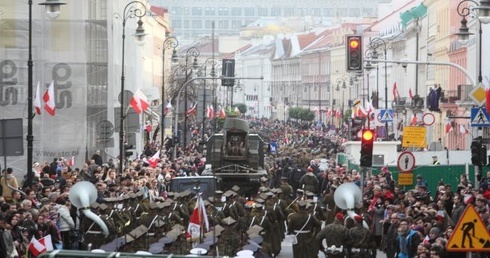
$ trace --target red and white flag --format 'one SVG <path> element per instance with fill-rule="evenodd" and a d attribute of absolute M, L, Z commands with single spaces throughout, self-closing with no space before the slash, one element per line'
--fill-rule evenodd
<path fill-rule="evenodd" d="M 49 234 L 44 237 L 38 240 L 34 237 L 33 236 L 29 244 L 28 248 L 31 254 L 35 257 L 47 251 L 51 251 L 55 249 L 54 248 L 52 244 L 52 240 L 51 235 L 49 235 Z"/>
<path fill-rule="evenodd" d="M 453 129 L 450 121 L 447 121 L 445 127 L 446 134 L 452 131 Z"/>
<path fill-rule="evenodd" d="M 393 100 L 396 101 L 397 101 L 397 100 L 399 97 L 399 93 L 398 91 L 396 81 L 393 86 Z"/>
<path fill-rule="evenodd" d="M 138 90 L 136 90 L 133 96 L 130 101 L 130 106 L 134 109 L 137 114 L 140 114 L 147 109 L 148 109 L 149 105 L 147 98 L 144 94 L 139 88 Z"/>
<path fill-rule="evenodd" d="M 154 155 L 147 160 L 148 164 L 151 164 L 149 165 L 153 168 L 156 168 L 158 163 L 160 160 L 160 151 L 157 151 Z"/>
<path fill-rule="evenodd" d="M 43 99 L 45 103 L 44 109 L 52 116 L 56 115 L 55 114 L 55 106 L 56 108 L 55 99 L 54 86 L 54 82 L 53 80 L 45 93 L 43 97 Z"/>
<path fill-rule="evenodd" d="M 41 107 L 42 109 L 41 103 L 40 86 L 40 82 L 38 82 L 36 90 L 35 98 L 33 102 L 33 104 L 35 108 L 37 114 L 40 115 L 41 115 Z"/>
<path fill-rule="evenodd" d="M 409 96 L 411 100 L 412 98 L 413 100 L 414 96 L 412 92 L 411 88 L 409 88 Z"/>
<path fill-rule="evenodd" d="M 198 238 L 201 236 L 201 232 L 204 233 L 208 231 L 209 231 L 209 223 L 205 207 L 202 198 L 201 194 L 200 193 L 197 197 L 196 204 L 192 214 L 190 217 L 189 222 L 188 229 L 186 235 L 187 238 Z"/>
<path fill-rule="evenodd" d="M 417 115 L 415 114 L 413 114 L 413 116 L 411 120 L 410 125 L 413 126 L 417 124 L 418 120 Z"/>
<path fill-rule="evenodd" d="M 212 105 L 209 105 L 207 108 L 206 112 L 206 116 L 208 119 L 212 119 L 214 116 L 214 109 Z"/>
<path fill-rule="evenodd" d="M 29 244 L 28 249 L 30 253 L 33 257 L 36 257 L 46 251 L 46 247 L 38 240 L 33 236 Z"/>
<path fill-rule="evenodd" d="M 170 109 L 172 109 L 172 106 L 170 101 L 169 101 L 164 110 L 165 111 L 165 115 L 167 115 Z"/>
<path fill-rule="evenodd" d="M 226 114 L 224 109 L 220 107 L 219 113 L 219 117 L 223 119 L 227 118 L 226 117 Z"/>
<path fill-rule="evenodd" d="M 335 117 L 338 118 L 342 118 L 342 112 L 341 111 L 337 109 L 336 111 L 335 109 Z"/>
<path fill-rule="evenodd" d="M 469 134 L 469 132 L 466 128 L 464 124 L 460 124 L 460 133 L 463 134 Z"/>
<path fill-rule="evenodd" d="M 152 129 L 152 127 L 150 123 L 149 122 L 146 126 L 145 130 L 149 133 L 151 133 Z"/>
<path fill-rule="evenodd" d="M 75 164 L 75 156 L 72 156 L 70 160 L 68 162 L 68 166 L 73 167 Z"/>
<path fill-rule="evenodd" d="M 195 115 L 197 112 L 197 102 L 196 102 L 186 111 L 186 115 Z"/>
<path fill-rule="evenodd" d="M 374 112 L 375 108 L 374 107 L 371 103 L 372 102 L 366 101 L 365 104 L 365 110 L 367 113 L 368 114 L 372 112 Z"/>

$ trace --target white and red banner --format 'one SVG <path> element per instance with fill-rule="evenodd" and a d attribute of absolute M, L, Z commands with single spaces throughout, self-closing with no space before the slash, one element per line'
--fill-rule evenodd
<path fill-rule="evenodd" d="M 130 106 L 134 109 L 137 114 L 140 114 L 147 109 L 148 109 L 149 105 L 147 98 L 144 94 L 139 88 L 138 90 L 136 90 L 133 96 L 130 101 Z"/>
<path fill-rule="evenodd" d="M 51 235 L 46 235 L 46 236 L 38 240 L 33 236 L 30 242 L 28 247 L 29 251 L 33 257 L 36 257 L 41 254 L 47 251 L 50 251 L 54 250 L 52 243 Z"/>
<path fill-rule="evenodd" d="M 154 155 L 147 160 L 147 162 L 152 168 L 156 168 L 158 163 L 160 160 L 160 151 L 157 151 Z"/>
<path fill-rule="evenodd" d="M 195 115 L 197 112 L 197 102 L 196 102 L 186 111 L 186 115 Z"/>
<path fill-rule="evenodd" d="M 55 102 L 54 83 L 54 81 L 53 80 L 45 93 L 43 97 L 43 99 L 45 103 L 44 109 L 52 116 L 56 115 L 55 114 L 55 110 L 56 106 Z"/>
<path fill-rule="evenodd" d="M 33 104 L 37 114 L 40 115 L 41 115 L 41 107 L 42 109 L 41 103 L 40 86 L 40 82 L 38 82 L 35 95 L 35 100 L 34 98 Z"/>
<path fill-rule="evenodd" d="M 209 223 L 205 207 L 202 198 L 201 194 L 200 193 L 197 197 L 196 204 L 192 214 L 189 220 L 188 231 L 187 229 L 186 237 L 191 239 L 198 238 L 203 234 L 208 231 L 209 231 Z"/>
<path fill-rule="evenodd" d="M 172 106 L 170 101 L 169 101 L 166 106 L 164 110 L 165 114 L 166 116 L 170 110 L 171 108 L 172 110 Z"/>

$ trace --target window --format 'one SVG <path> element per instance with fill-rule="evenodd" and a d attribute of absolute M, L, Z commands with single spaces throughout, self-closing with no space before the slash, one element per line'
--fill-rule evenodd
<path fill-rule="evenodd" d="M 192 28 L 198 29 L 202 28 L 202 21 L 200 20 L 193 20 L 192 23 Z"/>
<path fill-rule="evenodd" d="M 241 16 L 242 14 L 242 9 L 240 8 L 235 7 L 231 8 L 231 15 L 234 16 Z"/>
<path fill-rule="evenodd" d="M 208 29 L 212 29 L 212 21 L 208 20 L 206 20 L 205 23 L 205 28 Z"/>
<path fill-rule="evenodd" d="M 261 16 L 268 16 L 268 8 L 260 8 L 259 6 L 258 11 L 258 15 Z"/>
<path fill-rule="evenodd" d="M 173 14 L 178 15 L 182 15 L 183 13 L 183 8 L 181 7 L 175 7 L 171 9 Z"/>
<path fill-rule="evenodd" d="M 360 9 L 358 8 L 351 8 L 350 11 L 350 15 L 348 16 L 353 17 L 361 17 Z"/>
<path fill-rule="evenodd" d="M 281 8 L 271 8 L 271 16 L 281 16 Z"/>
<path fill-rule="evenodd" d="M 347 9 L 345 8 L 338 8 L 337 11 L 337 16 L 340 17 L 346 17 L 347 15 Z"/>
<path fill-rule="evenodd" d="M 182 28 L 182 21 L 180 20 L 173 20 L 172 23 L 172 27 L 175 28 Z"/>
<path fill-rule="evenodd" d="M 189 20 L 184 20 L 184 27 L 182 28 L 189 28 Z"/>
<path fill-rule="evenodd" d="M 332 8 L 325 8 L 324 11 L 324 16 L 327 17 L 333 17 L 335 16 L 334 9 Z"/>
<path fill-rule="evenodd" d="M 205 15 L 215 15 L 215 8 L 209 7 L 207 8 L 205 8 Z"/>
<path fill-rule="evenodd" d="M 313 8 L 312 11 L 312 15 L 315 16 L 321 16 L 321 9 L 319 8 Z"/>
<path fill-rule="evenodd" d="M 221 29 L 228 29 L 229 27 L 229 22 L 226 20 L 222 21 L 218 21 L 218 28 Z"/>
<path fill-rule="evenodd" d="M 246 8 L 244 9 L 245 15 L 246 16 L 255 16 L 255 9 L 253 8 Z"/>
<path fill-rule="evenodd" d="M 202 15 L 202 8 L 200 7 L 193 7 L 192 10 L 192 15 L 200 15 L 198 16 Z"/>
<path fill-rule="evenodd" d="M 218 8 L 218 15 L 223 16 L 228 16 L 229 14 L 229 9 L 225 7 L 222 7 Z"/>
<path fill-rule="evenodd" d="M 231 24 L 231 29 L 237 29 L 241 28 L 241 21 L 239 20 L 233 20 Z"/>
<path fill-rule="evenodd" d="M 284 11 L 284 16 L 285 16 L 289 17 L 294 16 L 294 8 L 285 8 Z"/>

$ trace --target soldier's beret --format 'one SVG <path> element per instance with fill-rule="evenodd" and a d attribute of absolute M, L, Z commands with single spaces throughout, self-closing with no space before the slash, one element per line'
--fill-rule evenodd
<path fill-rule="evenodd" d="M 207 254 L 207 250 L 202 248 L 194 247 L 196 248 L 191 249 L 190 252 L 192 254 L 198 255 Z"/>
<path fill-rule="evenodd" d="M 205 239 L 206 238 L 211 238 L 211 240 L 213 236 L 219 237 L 221 235 L 221 231 L 210 231 L 204 234 Z"/>
<path fill-rule="evenodd" d="M 263 208 L 263 204 L 259 203 L 255 203 L 257 204 L 254 204 L 254 208 L 258 209 L 262 209 Z"/>
<path fill-rule="evenodd" d="M 160 241 L 157 242 L 161 243 L 165 245 L 172 243 L 174 240 L 171 238 L 167 236 L 164 237 L 158 240 Z"/>
<path fill-rule="evenodd" d="M 306 207 L 307 204 L 308 203 L 302 200 L 301 200 L 297 202 L 298 206 L 301 207 Z"/>
<path fill-rule="evenodd" d="M 230 189 L 236 192 L 239 192 L 240 188 L 239 186 L 235 185 Z"/>
<path fill-rule="evenodd" d="M 130 193 L 129 196 L 132 200 L 133 199 L 137 197 L 138 196 L 134 193 Z"/>
<path fill-rule="evenodd" d="M 215 226 L 215 231 L 220 233 L 225 229 L 220 225 L 219 224 Z"/>
<path fill-rule="evenodd" d="M 259 198 L 264 200 L 268 198 L 268 195 L 265 193 L 261 193 L 259 196 Z"/>
<path fill-rule="evenodd" d="M 261 198 L 257 198 L 256 197 L 255 202 L 260 204 L 261 203 L 265 203 L 265 200 Z"/>
<path fill-rule="evenodd" d="M 104 203 L 103 203 L 101 204 L 100 204 L 98 208 L 101 210 L 105 210 L 110 207 L 106 204 Z"/>
<path fill-rule="evenodd" d="M 172 230 L 177 230 L 177 232 L 182 232 L 183 229 L 184 231 L 184 226 L 183 226 L 179 224 L 175 224 L 172 228 Z"/>
<path fill-rule="evenodd" d="M 151 202 L 150 204 L 149 202 L 149 209 L 156 209 L 157 207 L 155 202 Z"/>
<path fill-rule="evenodd" d="M 173 192 L 167 192 L 167 196 L 170 197 L 176 196 L 175 195 L 175 193 Z"/>
<path fill-rule="evenodd" d="M 335 219 L 336 218 L 341 221 L 345 220 L 344 219 L 344 215 L 340 212 L 339 212 L 335 215 Z"/>
<path fill-rule="evenodd" d="M 220 190 L 216 190 L 215 193 L 217 195 L 222 195 L 223 193 L 224 192 Z"/>
<path fill-rule="evenodd" d="M 229 226 L 234 224 L 236 221 L 237 220 L 235 220 L 231 217 L 225 217 L 227 218 L 223 219 L 223 222 L 224 224 Z"/>
<path fill-rule="evenodd" d="M 261 192 L 266 192 L 270 190 L 266 187 L 262 186 L 261 187 L 260 186 L 258 190 Z"/>
<path fill-rule="evenodd" d="M 98 208 L 99 204 L 100 203 L 95 202 L 91 204 L 90 203 L 90 207 L 93 209 L 94 209 Z"/>
<path fill-rule="evenodd" d="M 211 203 L 214 203 L 214 197 L 210 196 L 212 197 L 208 197 L 208 201 Z"/>

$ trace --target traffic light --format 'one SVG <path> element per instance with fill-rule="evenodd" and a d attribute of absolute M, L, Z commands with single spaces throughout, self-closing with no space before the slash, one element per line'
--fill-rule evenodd
<path fill-rule="evenodd" d="M 361 71 L 363 70 L 362 45 L 362 36 L 352 35 L 347 35 L 346 38 L 346 49 L 347 71 Z"/>
<path fill-rule="evenodd" d="M 482 162 L 483 167 L 484 166 L 487 165 L 487 149 L 486 145 L 482 144 L 481 146 L 480 153 L 480 158 Z"/>
<path fill-rule="evenodd" d="M 134 154 L 133 149 L 134 149 L 134 145 L 130 145 L 126 144 L 124 145 L 125 153 L 124 155 L 126 158 L 130 157 Z"/>
<path fill-rule="evenodd" d="M 480 140 L 478 139 L 473 139 L 472 143 L 471 144 L 471 161 L 474 166 L 481 166 L 482 164 L 482 158 L 481 147 L 482 145 Z"/>
<path fill-rule="evenodd" d="M 361 146 L 360 167 L 372 167 L 373 152 L 373 148 L 375 135 L 374 130 L 368 129 L 362 129 Z"/>

